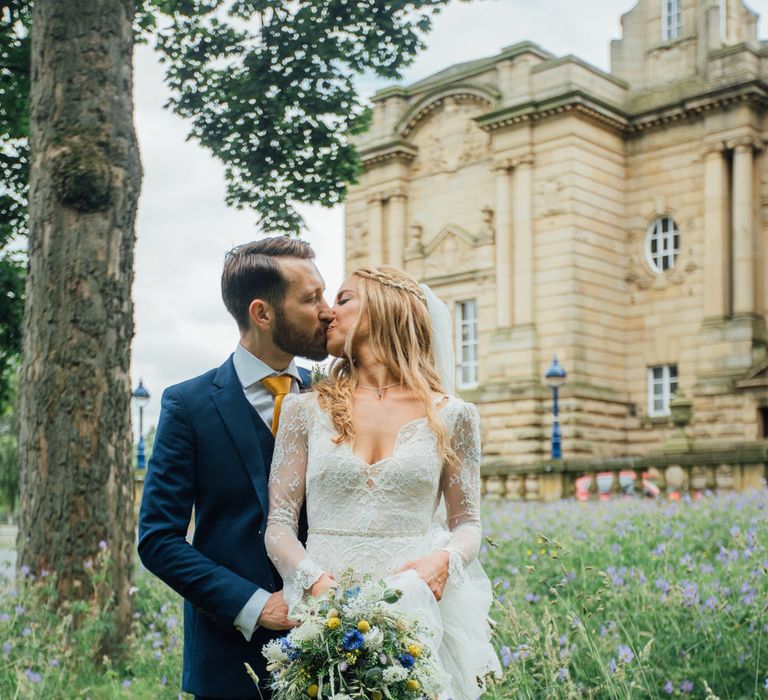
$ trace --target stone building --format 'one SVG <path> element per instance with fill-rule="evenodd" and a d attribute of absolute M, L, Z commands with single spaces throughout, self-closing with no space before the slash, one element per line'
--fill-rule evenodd
<path fill-rule="evenodd" d="M 569 373 L 560 400 L 564 458 L 594 458 L 641 455 L 661 449 L 672 433 L 668 402 L 679 390 L 694 403 L 689 432 L 699 450 L 763 440 L 768 429 L 768 353 L 766 349 L 766 310 L 768 306 L 768 164 L 764 147 L 768 133 L 768 46 L 757 39 L 757 17 L 739 0 L 640 0 L 622 19 L 622 37 L 611 44 L 611 72 L 598 69 L 573 56 L 557 57 L 529 42 L 514 44 L 491 57 L 454 66 L 407 87 L 394 86 L 375 94 L 371 129 L 359 139 L 365 173 L 349 195 L 345 217 L 346 269 L 384 262 L 403 267 L 433 287 L 455 313 L 458 382 L 462 395 L 480 405 L 486 459 L 515 466 L 548 458 L 552 398 L 542 377 L 555 354 Z"/>

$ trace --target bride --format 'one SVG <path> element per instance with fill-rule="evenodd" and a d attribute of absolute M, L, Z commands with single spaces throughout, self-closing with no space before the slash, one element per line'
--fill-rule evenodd
<path fill-rule="evenodd" d="M 490 584 L 476 558 L 481 544 L 479 419 L 475 407 L 450 394 L 449 372 L 437 373 L 435 357 L 449 370 L 453 363 L 444 359 L 450 343 L 450 322 L 439 315 L 449 313 L 428 288 L 419 286 L 409 275 L 389 266 L 356 270 L 339 288 L 327 334 L 327 352 L 337 357 L 328 380 L 317 384 L 312 392 L 284 397 L 270 475 L 270 510 L 265 538 L 267 551 L 283 579 L 285 600 L 293 608 L 306 594 L 319 595 L 330 589 L 345 570 L 392 579 L 406 592 L 400 602 L 430 627 L 436 655 L 449 681 L 443 697 L 458 700 L 477 700 L 486 673 L 501 671 L 491 643 L 488 613 L 492 598 Z M 305 501 L 309 530 L 305 548 L 297 537 L 299 513 Z M 435 337 L 443 345 L 436 354 Z"/>

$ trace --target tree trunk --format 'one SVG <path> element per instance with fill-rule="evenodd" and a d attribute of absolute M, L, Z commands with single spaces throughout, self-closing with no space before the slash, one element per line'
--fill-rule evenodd
<path fill-rule="evenodd" d="M 111 600 L 99 602 L 114 605 L 115 636 L 105 639 L 105 644 L 124 638 L 132 620 L 129 589 L 134 549 L 132 470 L 130 460 L 130 345 L 133 333 L 132 299 L 134 224 L 142 171 L 133 123 L 133 0 L 39 0 L 34 3 L 32 26 L 32 78 L 30 96 L 29 270 L 27 279 L 22 371 L 20 383 L 20 434 L 21 502 L 17 562 L 38 573 L 44 569 L 56 574 L 63 601 L 91 598 L 93 592 L 84 562 L 95 557 L 101 540 L 107 541 L 111 563 Z"/>

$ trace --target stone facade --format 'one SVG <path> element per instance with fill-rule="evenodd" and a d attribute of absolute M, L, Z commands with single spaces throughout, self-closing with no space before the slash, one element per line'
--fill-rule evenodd
<path fill-rule="evenodd" d="M 569 373 L 560 401 L 564 457 L 580 459 L 631 457 L 661 450 L 673 432 L 664 396 L 654 410 L 649 368 L 659 367 L 669 390 L 673 371 L 683 394 L 692 399 L 693 415 L 688 429 L 697 450 L 763 440 L 768 418 L 768 358 L 765 315 L 768 308 L 768 166 L 764 149 L 768 132 L 768 47 L 756 39 L 756 16 L 739 0 L 680 0 L 679 25 L 672 28 L 659 0 L 641 0 L 622 19 L 622 39 L 612 42 L 610 74 L 571 56 L 559 58 L 529 42 L 509 46 L 493 57 L 454 66 L 408 87 L 392 87 L 375 94 L 372 126 L 358 141 L 365 169 L 359 183 L 351 189 L 345 213 L 346 267 L 386 263 L 402 267 L 429 284 L 458 313 L 459 301 L 474 300 L 477 322 L 478 381 L 460 392 L 481 407 L 486 459 L 497 464 L 526 464 L 548 458 L 552 397 L 542 377 L 555 354 Z M 675 224 L 678 238 L 657 234 L 654 249 L 648 230 Z"/>

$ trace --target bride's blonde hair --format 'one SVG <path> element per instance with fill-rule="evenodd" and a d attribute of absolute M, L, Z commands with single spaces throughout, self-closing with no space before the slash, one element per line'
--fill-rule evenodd
<path fill-rule="evenodd" d="M 402 271 L 390 266 L 360 268 L 351 273 L 357 277 L 357 288 L 360 310 L 344 342 L 343 356 L 334 361 L 327 381 L 315 385 L 320 405 L 328 412 L 337 431 L 336 443 L 351 442 L 354 438 L 352 414 L 352 394 L 358 383 L 358 374 L 353 349 L 361 326 L 367 321 L 368 337 L 373 357 L 387 368 L 399 382 L 412 391 L 423 403 L 428 424 L 436 435 L 438 451 L 442 458 L 449 461 L 455 457 L 450 445 L 447 428 L 437 419 L 432 392 L 443 392 L 435 367 L 431 324 L 424 292 L 414 278 Z"/>

